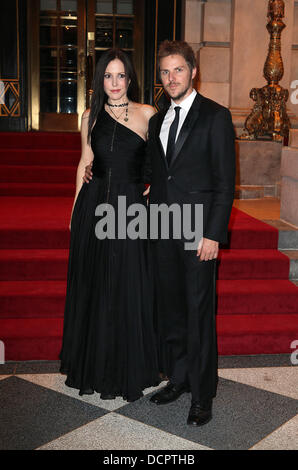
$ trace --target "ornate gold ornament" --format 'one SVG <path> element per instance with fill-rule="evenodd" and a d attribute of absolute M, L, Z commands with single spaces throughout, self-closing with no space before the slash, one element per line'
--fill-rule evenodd
<path fill-rule="evenodd" d="M 290 122 L 286 110 L 286 104 L 289 94 L 288 90 L 281 87 L 278 83 L 282 78 L 284 71 L 281 53 L 281 32 L 286 26 L 281 19 L 284 17 L 284 0 L 269 0 L 267 16 L 268 20 L 266 27 L 270 35 L 270 40 L 268 54 L 264 66 L 264 76 L 268 83 L 263 88 L 252 88 L 250 92 L 250 97 L 255 101 L 255 105 L 246 120 L 244 126 L 245 130 L 240 139 L 254 140 L 266 136 L 270 138 L 274 141 L 283 141 L 284 137 L 288 136 L 290 126 Z"/>

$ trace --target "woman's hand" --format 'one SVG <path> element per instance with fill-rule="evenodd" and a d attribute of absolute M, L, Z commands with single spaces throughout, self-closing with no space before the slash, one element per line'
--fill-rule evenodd
<path fill-rule="evenodd" d="M 90 164 L 85 167 L 85 173 L 83 177 L 83 181 L 86 183 L 89 183 L 89 180 L 92 180 L 92 174 L 93 176 L 92 170 L 91 172 L 93 162 L 90 163 Z"/>

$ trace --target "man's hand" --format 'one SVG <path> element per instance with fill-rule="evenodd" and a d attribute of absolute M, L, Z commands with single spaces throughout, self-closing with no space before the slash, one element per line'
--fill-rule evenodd
<path fill-rule="evenodd" d="M 149 194 L 150 190 L 150 186 L 149 185 L 143 194 L 143 196 L 147 196 Z"/>
<path fill-rule="evenodd" d="M 85 168 L 85 173 L 83 177 L 83 181 L 86 183 L 89 183 L 89 180 L 92 180 L 92 174 L 93 176 L 92 170 L 91 172 L 93 162 L 92 162 L 87 166 Z"/>
<path fill-rule="evenodd" d="M 200 261 L 206 261 L 214 259 L 216 259 L 218 255 L 219 247 L 219 242 L 205 238 L 202 238 L 199 243 L 197 252 L 197 256 L 200 257 Z"/>

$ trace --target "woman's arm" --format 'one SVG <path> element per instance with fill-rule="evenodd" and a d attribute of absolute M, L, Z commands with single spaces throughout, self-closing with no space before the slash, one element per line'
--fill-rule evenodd
<path fill-rule="evenodd" d="M 71 219 L 72 217 L 73 211 L 76 201 L 78 195 L 80 191 L 83 184 L 83 177 L 85 173 L 85 167 L 91 163 L 94 159 L 94 155 L 90 145 L 87 141 L 88 130 L 88 126 L 89 110 L 87 110 L 82 114 L 81 127 L 81 157 L 77 168 L 76 179 L 76 190 L 73 204 L 71 214 Z"/>

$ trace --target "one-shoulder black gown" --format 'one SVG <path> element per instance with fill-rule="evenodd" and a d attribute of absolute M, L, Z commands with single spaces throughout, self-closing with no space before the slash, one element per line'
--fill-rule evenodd
<path fill-rule="evenodd" d="M 67 374 L 66 385 L 78 389 L 80 395 L 98 392 L 102 394 L 120 396 L 129 401 L 142 397 L 144 388 L 156 385 L 160 382 L 158 371 L 156 346 L 153 322 L 153 295 L 151 265 L 148 254 L 149 248 L 147 239 L 98 239 L 95 233 L 95 226 L 101 217 L 94 214 L 98 204 L 109 203 L 114 207 L 117 220 L 118 196 L 126 196 L 126 205 L 137 203 L 146 205 L 146 199 L 143 195 L 145 187 L 142 177 L 146 143 L 138 134 L 115 120 L 104 110 L 99 115 L 91 135 L 91 144 L 94 155 L 93 168 L 93 178 L 88 184 L 84 183 L 77 198 L 72 217 L 62 348 L 59 357 L 61 361 L 61 372 Z"/>

